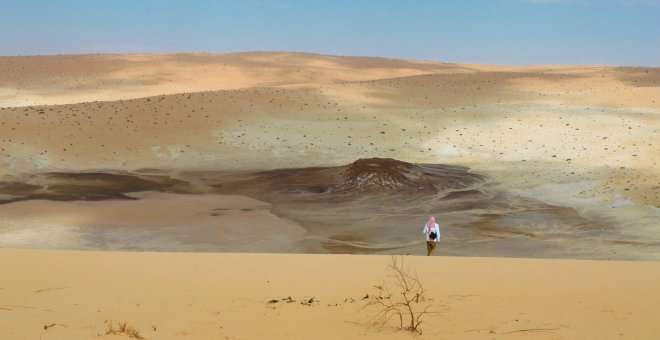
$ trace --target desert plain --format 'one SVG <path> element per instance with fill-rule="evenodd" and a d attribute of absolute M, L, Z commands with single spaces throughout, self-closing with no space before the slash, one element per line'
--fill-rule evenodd
<path fill-rule="evenodd" d="M 549 65 L 517 67 L 274 52 L 219 54 L 76 55 L 0 57 L 0 248 L 3 278 L 0 282 L 0 337 L 14 339 L 117 338 L 127 334 L 106 334 L 106 321 L 127 321 L 146 338 L 381 338 L 410 336 L 391 324 L 374 328 L 361 298 L 370 292 L 391 257 L 374 255 L 404 255 L 424 280 L 435 307 L 421 327 L 428 338 L 653 338 L 660 335 L 660 328 L 654 321 L 660 312 L 660 200 L 659 135 L 660 119 L 660 68 Z M 435 215 L 443 233 L 437 256 L 427 258 L 421 229 L 429 215 Z"/>

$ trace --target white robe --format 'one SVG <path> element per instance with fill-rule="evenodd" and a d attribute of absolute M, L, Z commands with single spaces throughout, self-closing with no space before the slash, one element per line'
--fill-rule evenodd
<path fill-rule="evenodd" d="M 440 240 L 440 236 L 439 225 L 436 223 L 435 222 L 434 230 L 436 234 L 436 239 L 430 239 L 429 236 L 429 231 L 425 223 L 423 231 L 424 235 L 425 233 L 426 241 L 432 241 L 439 242 Z"/>

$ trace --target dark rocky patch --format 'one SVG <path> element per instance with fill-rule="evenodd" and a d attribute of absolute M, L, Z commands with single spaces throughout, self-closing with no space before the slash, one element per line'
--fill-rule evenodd
<path fill-rule="evenodd" d="M 408 196 L 425 196 L 452 189 L 464 189 L 483 181 L 485 177 L 471 172 L 464 167 L 435 164 L 413 164 L 387 158 L 371 158 L 358 160 L 348 165 L 333 167 L 296 168 L 233 174 L 207 172 L 187 174 L 199 179 L 219 193 L 242 194 L 268 200 L 269 193 L 294 200 L 296 195 L 312 195 L 317 199 L 326 199 L 344 200 L 359 199 L 373 195 Z"/>
<path fill-rule="evenodd" d="M 43 187 L 40 186 L 26 183 L 16 182 L 0 182 L 0 194 L 9 195 L 28 195 L 33 193 L 37 191 Z"/>
<path fill-rule="evenodd" d="M 148 191 L 166 191 L 179 192 L 184 190 L 188 184 L 187 182 L 160 175 L 145 176 L 128 173 L 109 173 L 97 172 L 75 173 L 53 172 L 35 175 L 30 178 L 31 183 L 5 182 L 0 183 L 0 194 L 14 196 L 0 201 L 1 204 L 27 200 L 79 201 L 124 200 L 135 199 L 125 194 L 133 192 Z"/>

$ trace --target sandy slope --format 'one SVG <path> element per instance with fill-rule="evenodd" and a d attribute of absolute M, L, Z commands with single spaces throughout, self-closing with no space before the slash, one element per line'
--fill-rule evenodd
<path fill-rule="evenodd" d="M 384 328 L 368 328 L 373 309 L 362 309 L 364 294 L 374 293 L 378 278 L 385 275 L 386 256 L 238 254 L 132 253 L 78 252 L 2 249 L 0 255 L 3 278 L 0 283 L 0 337 L 6 339 L 127 339 L 122 336 L 105 335 L 105 320 L 125 320 L 148 339 L 211 338 L 242 339 L 288 339 L 292 338 L 339 339 L 345 338 L 400 339 L 409 336 L 390 325 Z M 660 308 L 660 263 L 430 257 L 407 257 L 422 277 L 433 301 L 434 311 L 422 324 L 423 338 L 484 339 L 555 339 L 559 338 L 650 339 L 660 336 L 660 326 L 656 321 Z M 271 299 L 282 299 L 290 296 L 298 302 L 268 304 Z M 313 297 L 318 302 L 308 307 L 299 302 Z M 43 325 L 57 324 L 45 331 Z"/>
<path fill-rule="evenodd" d="M 213 54 L 196 53 L 188 54 L 110 55 L 72 55 L 11 57 L 0 57 L 0 106 L 18 106 L 72 103 L 94 101 L 108 101 L 178 93 L 247 88 L 255 86 L 272 86 L 294 84 L 347 82 L 434 73 L 444 70 L 443 64 L 374 58 L 336 57 L 299 53 L 251 53 Z"/>

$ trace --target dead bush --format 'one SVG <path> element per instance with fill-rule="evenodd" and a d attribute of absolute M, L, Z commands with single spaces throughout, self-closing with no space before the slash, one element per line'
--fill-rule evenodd
<path fill-rule="evenodd" d="M 425 294 L 426 292 L 416 272 L 404 260 L 403 256 L 392 256 L 391 262 L 387 267 L 387 274 L 384 279 L 379 280 L 378 284 L 374 286 L 379 292 L 375 295 L 368 296 L 365 308 L 372 307 L 376 308 L 376 313 L 371 321 L 377 325 L 384 325 L 393 318 L 399 321 L 399 328 L 415 333 L 422 334 L 422 330 L 420 326 L 422 323 L 422 318 L 429 313 L 429 310 L 432 306 L 431 299 L 426 298 Z"/>
<path fill-rule="evenodd" d="M 126 322 L 116 322 L 118 328 L 114 328 L 115 322 L 109 320 L 105 322 L 107 327 L 106 334 L 114 335 L 119 334 L 125 334 L 131 338 L 140 339 L 145 339 L 140 334 L 138 330 L 131 326 Z"/>

